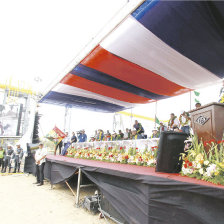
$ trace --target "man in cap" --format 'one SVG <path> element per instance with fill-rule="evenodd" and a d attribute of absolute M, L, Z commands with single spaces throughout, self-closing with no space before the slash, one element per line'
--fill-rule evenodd
<path fill-rule="evenodd" d="M 14 157 L 14 151 L 11 145 L 9 145 L 8 144 L 7 149 L 5 153 L 4 170 L 3 172 L 6 172 L 7 167 L 9 167 L 9 174 L 11 171 L 11 164 L 12 160 Z"/>
<path fill-rule="evenodd" d="M 85 134 L 85 130 L 82 130 L 79 136 L 78 135 L 79 142 L 86 142 L 87 140 L 87 135 Z"/>
<path fill-rule="evenodd" d="M 17 144 L 16 147 L 17 147 L 14 152 L 14 165 L 15 163 L 14 169 L 14 173 L 16 173 L 17 168 L 19 173 L 20 171 L 20 166 L 23 155 L 23 150 L 20 146 L 20 144 Z"/>
<path fill-rule="evenodd" d="M 37 186 L 41 186 L 45 183 L 43 181 L 44 179 L 44 168 L 46 160 L 47 153 L 47 149 L 42 146 L 44 146 L 43 143 L 39 143 L 39 148 L 36 152 L 35 154 L 36 170 L 36 175 L 37 181 L 33 184 L 37 184 Z"/>

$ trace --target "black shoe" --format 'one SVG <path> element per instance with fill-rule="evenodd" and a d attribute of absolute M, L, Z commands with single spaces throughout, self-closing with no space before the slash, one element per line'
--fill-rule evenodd
<path fill-rule="evenodd" d="M 36 183 L 32 183 L 35 184 L 40 184 L 40 182 L 34 182 Z"/>
<path fill-rule="evenodd" d="M 15 169 L 13 173 L 16 173 Z"/>
<path fill-rule="evenodd" d="M 44 183 L 41 183 L 37 184 L 37 186 L 42 186 L 43 184 Z"/>

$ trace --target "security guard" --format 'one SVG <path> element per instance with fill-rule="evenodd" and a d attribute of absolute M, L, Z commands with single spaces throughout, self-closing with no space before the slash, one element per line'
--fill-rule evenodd
<path fill-rule="evenodd" d="M 0 164 L 1 172 L 3 172 L 4 166 L 4 158 L 5 152 L 2 146 L 0 146 Z"/>
<path fill-rule="evenodd" d="M 14 165 L 15 163 L 14 169 L 14 173 L 16 173 L 17 168 L 19 173 L 20 171 L 20 166 L 23 155 L 23 150 L 20 146 L 20 144 L 15 145 L 17 146 L 16 150 L 14 152 Z"/>
<path fill-rule="evenodd" d="M 9 167 L 9 174 L 11 171 L 11 162 L 14 156 L 14 149 L 13 151 L 12 146 L 8 145 L 7 148 L 7 149 L 5 153 L 4 169 L 4 174 L 6 171 L 7 167 Z"/>

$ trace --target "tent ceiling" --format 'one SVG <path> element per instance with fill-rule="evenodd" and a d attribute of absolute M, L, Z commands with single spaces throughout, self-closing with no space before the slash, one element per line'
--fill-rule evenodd
<path fill-rule="evenodd" d="M 107 112 L 114 112 L 133 107 L 137 104 L 149 103 L 158 100 L 182 94 L 194 89 L 207 86 L 211 84 L 219 82 L 224 76 L 224 2 L 170 1 L 151 1 L 147 0 L 142 4 L 130 15 L 111 32 L 76 66 L 68 73 L 41 99 L 41 102 L 74 107 L 80 107 L 93 110 Z"/>

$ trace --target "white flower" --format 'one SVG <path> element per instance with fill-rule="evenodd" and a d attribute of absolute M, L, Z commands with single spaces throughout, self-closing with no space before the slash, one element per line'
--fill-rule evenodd
<path fill-rule="evenodd" d="M 193 173 L 193 169 L 188 169 L 188 173 L 191 174 Z"/>
<path fill-rule="evenodd" d="M 206 173 L 204 174 L 208 177 L 211 177 L 216 171 L 217 167 L 216 164 L 210 164 L 208 168 L 206 169 Z"/>
<path fill-rule="evenodd" d="M 206 167 L 209 163 L 209 161 L 207 159 L 205 162 L 204 160 L 204 165 L 206 165 Z"/>
<path fill-rule="evenodd" d="M 199 172 L 202 176 L 204 172 L 202 167 L 201 169 L 200 167 Z"/>
<path fill-rule="evenodd" d="M 155 160 L 154 159 L 150 159 L 147 163 L 148 167 L 149 166 L 155 162 Z"/>
<path fill-rule="evenodd" d="M 196 168 L 199 169 L 201 168 L 201 164 L 199 163 L 198 162 Z"/>
<path fill-rule="evenodd" d="M 192 163 L 193 168 L 196 168 L 197 167 L 197 163 L 198 162 L 194 161 Z"/>

